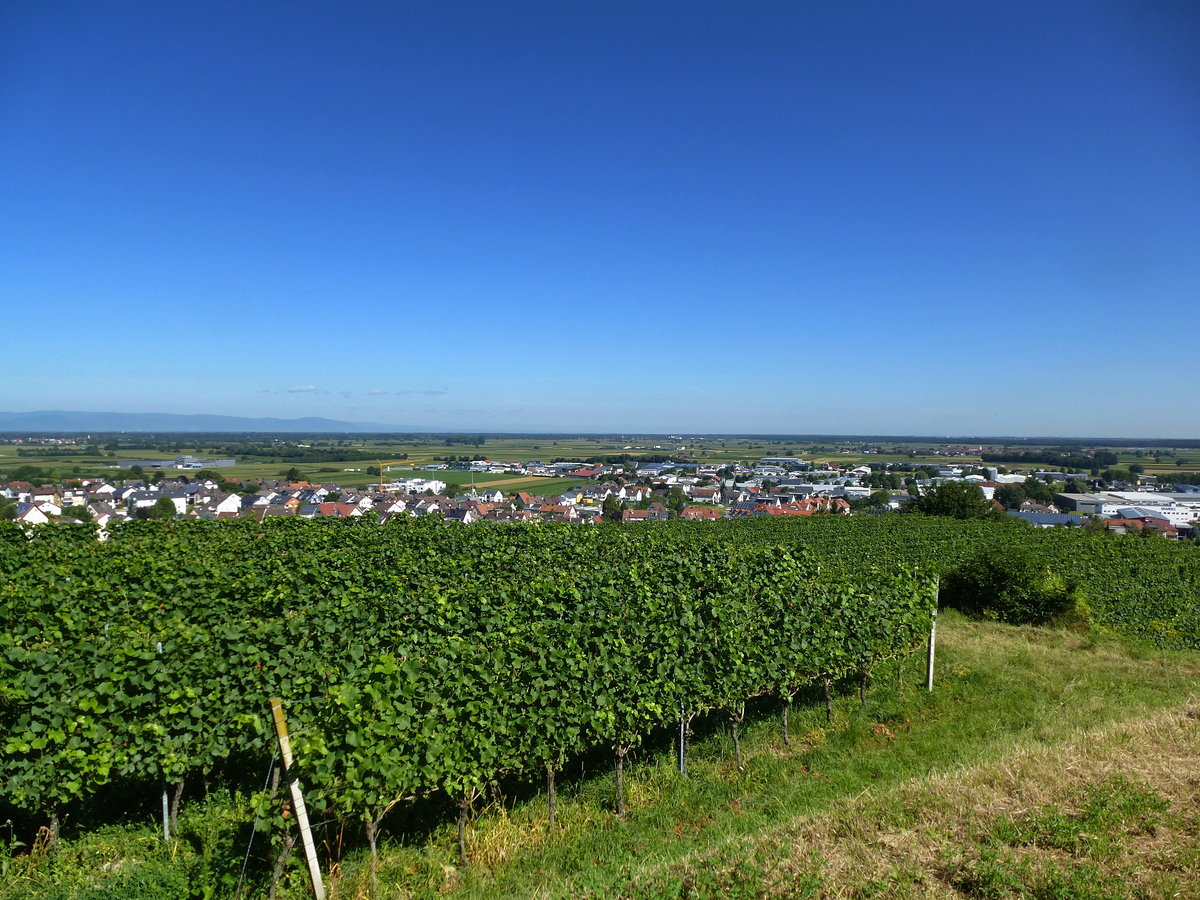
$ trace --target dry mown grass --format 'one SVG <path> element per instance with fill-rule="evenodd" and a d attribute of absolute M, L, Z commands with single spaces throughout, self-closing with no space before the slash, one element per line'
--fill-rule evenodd
<path fill-rule="evenodd" d="M 1099 887 L 1095 896 L 1200 897 L 1200 703 L 1194 703 L 1084 733 L 1066 744 L 1019 749 L 1001 762 L 979 765 L 908 783 L 898 789 L 838 802 L 826 813 L 788 823 L 737 848 L 725 847 L 720 857 L 751 857 L 766 868 L 756 893 L 787 896 L 819 876 L 817 895 L 831 897 L 891 896 L 936 897 L 1035 895 L 1015 887 L 1012 893 L 993 894 L 964 882 L 964 874 L 980 861 L 998 824 L 1054 810 L 1068 818 L 1079 813 L 1082 797 L 1105 782 L 1131 783 L 1144 787 L 1163 800 L 1169 811 L 1160 822 L 1124 828 L 1103 859 L 1036 845 L 1008 848 L 1008 864 L 1036 872 L 1040 867 L 1099 862 L 1101 869 L 1120 874 L 1119 887 Z M 690 861 L 688 868 L 707 869 L 712 859 Z M 1077 896 L 1070 885 L 1052 896 Z M 1080 833 L 1082 843 L 1095 836 Z"/>

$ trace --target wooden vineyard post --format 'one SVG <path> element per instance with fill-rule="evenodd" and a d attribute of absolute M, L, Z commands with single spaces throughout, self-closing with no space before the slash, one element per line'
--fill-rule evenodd
<path fill-rule="evenodd" d="M 324 887 L 300 784 L 293 767 L 293 761 L 281 698 L 272 698 L 270 702 L 286 778 L 290 791 L 302 840 L 302 844 L 312 883 L 315 897 L 319 900 L 325 900 Z"/>

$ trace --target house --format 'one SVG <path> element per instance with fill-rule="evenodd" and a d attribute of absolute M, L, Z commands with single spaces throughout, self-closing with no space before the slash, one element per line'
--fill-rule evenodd
<path fill-rule="evenodd" d="M 59 503 L 48 500 L 36 500 L 31 504 L 47 516 L 61 516 L 63 512 L 63 507 Z"/>
<path fill-rule="evenodd" d="M 96 525 L 102 529 L 106 528 L 115 519 L 119 518 L 118 512 L 114 507 L 107 503 L 100 501 L 96 501 L 89 504 L 88 508 Z"/>
<path fill-rule="evenodd" d="M 657 478 L 661 476 L 666 472 L 674 468 L 674 464 L 670 463 L 646 463 L 638 468 L 637 473 L 639 477 Z"/>
<path fill-rule="evenodd" d="M 202 505 L 202 509 L 215 516 L 223 514 L 235 514 L 241 510 L 241 496 L 234 493 L 216 494 Z"/>
<path fill-rule="evenodd" d="M 375 498 L 373 505 L 374 511 L 384 516 L 388 516 L 405 512 L 407 505 L 405 500 L 399 497 L 386 495 Z"/>
<path fill-rule="evenodd" d="M 350 503 L 332 502 L 324 502 L 316 504 L 316 515 L 323 517 L 356 517 L 363 515 L 363 510 L 355 504 Z"/>
<path fill-rule="evenodd" d="M 578 500 L 575 502 L 600 505 L 610 496 L 615 496 L 622 500 L 625 496 L 623 489 L 614 482 L 605 482 L 598 485 L 585 486 L 577 490 Z"/>
<path fill-rule="evenodd" d="M 621 522 L 628 522 L 665 521 L 670 517 L 664 508 L 660 507 L 657 509 L 653 508 L 641 509 L 628 509 L 622 511 Z"/>
<path fill-rule="evenodd" d="M 538 518 L 537 513 L 530 509 L 525 508 L 521 509 L 511 509 L 506 506 L 497 506 L 488 512 L 485 517 L 488 521 L 505 522 L 530 521 L 534 520 Z"/>
<path fill-rule="evenodd" d="M 6 498 L 28 503 L 32 501 L 33 491 L 32 485 L 26 482 L 13 481 L 8 483 L 0 494 Z"/>
<path fill-rule="evenodd" d="M 128 508 L 131 512 L 137 509 L 152 507 L 157 501 L 161 495 L 156 488 L 149 488 L 131 491 L 129 494 L 122 498 Z"/>
<path fill-rule="evenodd" d="M 1134 531 L 1152 531 L 1170 539 L 1177 540 L 1180 536 L 1178 528 L 1166 519 L 1158 516 L 1148 515 L 1142 515 L 1136 516 L 1130 515 L 1126 517 L 1111 518 L 1106 521 L 1106 528 L 1115 533 L 1130 533 Z"/>
<path fill-rule="evenodd" d="M 754 516 L 757 512 L 757 504 L 752 500 L 747 499 L 745 500 L 738 500 L 729 505 L 728 514 L 731 518 Z"/>
<path fill-rule="evenodd" d="M 265 507 L 270 504 L 270 498 L 261 494 L 250 494 L 241 497 L 241 509 L 246 510 L 255 507 Z"/>
<path fill-rule="evenodd" d="M 295 495 L 302 506 L 303 505 L 318 504 L 324 502 L 330 491 L 324 487 L 318 486 L 306 488 L 301 490 Z"/>
<path fill-rule="evenodd" d="M 66 488 L 61 491 L 61 506 L 66 507 L 86 505 L 88 494 L 85 488 Z"/>
<path fill-rule="evenodd" d="M 31 498 L 29 502 L 34 504 L 49 503 L 60 507 L 62 500 L 61 492 L 55 486 L 42 486 L 31 491 Z"/>
<path fill-rule="evenodd" d="M 774 479 L 787 475 L 787 470 L 780 466 L 772 465 L 760 465 L 754 468 L 754 475 L 757 477 L 765 477 Z"/>
<path fill-rule="evenodd" d="M 549 519 L 557 521 L 577 521 L 580 515 L 573 505 L 561 504 L 543 504 L 536 508 L 537 515 L 543 519 Z"/>
<path fill-rule="evenodd" d="M 1059 526 L 1080 526 L 1085 519 L 1083 515 L 1071 513 L 1060 513 L 1020 510 L 1022 511 L 1009 511 L 1009 515 L 1026 521 L 1040 528 L 1047 528 Z"/>
<path fill-rule="evenodd" d="M 626 485 L 623 489 L 623 499 L 628 502 L 636 504 L 644 500 L 652 492 L 648 486 L 638 485 Z"/>
<path fill-rule="evenodd" d="M 1105 530 L 1115 534 L 1123 534 L 1143 531 L 1143 523 L 1137 519 L 1126 520 L 1119 518 L 1109 518 L 1104 521 Z"/>
<path fill-rule="evenodd" d="M 14 520 L 23 524 L 34 525 L 46 524 L 50 521 L 49 516 L 32 503 L 22 502 L 17 504 Z"/>
<path fill-rule="evenodd" d="M 720 507 L 688 506 L 683 509 L 680 517 L 685 520 L 692 521 L 708 521 L 717 520 L 723 518 L 723 511 Z"/>

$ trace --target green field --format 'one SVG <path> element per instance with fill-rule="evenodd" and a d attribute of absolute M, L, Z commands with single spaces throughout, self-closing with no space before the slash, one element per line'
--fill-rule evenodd
<path fill-rule="evenodd" d="M 979 455 L 964 451 L 960 445 L 914 442 L 903 444 L 874 444 L 881 452 L 865 454 L 863 442 L 815 443 L 810 441 L 733 438 L 685 439 L 686 451 L 674 450 L 679 443 L 660 436 L 622 439 L 486 436 L 482 444 L 446 443 L 444 438 L 417 437 L 339 436 L 287 437 L 335 454 L 327 461 L 311 462 L 282 453 L 273 457 L 252 457 L 236 452 L 236 446 L 246 435 L 169 435 L 147 442 L 145 436 L 129 435 L 99 439 L 100 452 L 87 453 L 81 445 L 79 452 L 51 457 L 21 457 L 16 446 L 0 444 L 0 473 L 8 473 L 27 465 L 47 477 L 120 477 L 123 471 L 114 466 L 114 460 L 146 457 L 168 459 L 185 453 L 201 457 L 234 455 L 239 465 L 222 472 L 233 477 L 277 477 L 294 465 L 312 480 L 336 480 L 341 475 L 347 485 L 365 484 L 368 478 L 358 479 L 345 471 L 407 456 L 409 464 L 419 467 L 447 456 L 485 458 L 500 461 L 575 459 L 606 459 L 624 454 L 634 458 L 671 457 L 695 462 L 752 463 L 765 456 L 793 456 L 818 464 L 851 466 L 886 463 L 948 463 L 980 465 Z M 1140 462 L 1150 474 L 1200 470 L 1200 453 L 1193 449 L 1152 448 L 1139 451 L 1116 447 L 1120 468 Z M 336 458 L 337 451 L 370 455 L 373 459 Z M 946 455 L 953 449 L 962 455 Z"/>
<path fill-rule="evenodd" d="M 921 445 L 916 455 L 893 453 L 863 454 L 861 442 L 837 445 L 742 439 L 710 439 L 686 442 L 686 451 L 675 451 L 677 444 L 660 437 L 619 441 L 608 439 L 550 437 L 487 437 L 481 446 L 457 443 L 447 446 L 444 440 L 333 437 L 296 438 L 317 448 L 371 455 L 374 459 L 335 458 L 315 463 L 284 454 L 268 458 L 247 456 L 229 448 L 241 438 L 235 435 L 207 436 L 199 443 L 194 436 L 174 435 L 155 442 L 150 448 L 126 446 L 146 439 L 136 436 L 100 441 L 100 453 L 89 453 L 81 446 L 79 452 L 49 457 L 20 455 L 16 446 L 0 444 L 0 473 L 11 473 L 24 466 L 33 469 L 40 478 L 102 477 L 111 478 L 130 477 L 127 470 L 114 466 L 117 459 L 154 458 L 170 459 L 186 453 L 200 458 L 233 455 L 239 464 L 221 471 L 222 476 L 244 478 L 277 478 L 294 465 L 312 481 L 337 481 L 351 487 L 365 485 L 372 477 L 345 469 L 358 469 L 407 456 L 407 463 L 417 468 L 450 455 L 457 457 L 475 456 L 503 462 L 603 459 L 624 455 L 634 458 L 662 458 L 669 455 L 683 461 L 751 464 L 765 456 L 793 456 L 821 464 L 855 465 L 886 462 L 945 462 L 933 445 Z M 962 457 L 955 461 L 978 462 L 978 458 Z"/>

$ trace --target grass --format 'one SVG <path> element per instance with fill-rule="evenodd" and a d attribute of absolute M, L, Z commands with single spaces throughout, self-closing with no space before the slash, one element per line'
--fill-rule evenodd
<path fill-rule="evenodd" d="M 781 744 L 775 705 L 763 700 L 745 731 L 745 770 L 734 767 L 729 733 L 719 714 L 699 723 L 686 779 L 677 775 L 669 733 L 654 736 L 628 766 L 628 816 L 613 815 L 611 761 L 602 753 L 576 761 L 560 779 L 558 825 L 549 826 L 539 780 L 514 780 L 479 810 L 468 831 L 469 867 L 457 865 L 454 818 L 436 799 L 421 809 L 399 809 L 385 822 L 379 874 L 381 897 L 925 897 L 1147 897 L 1200 896 L 1200 653 L 1152 653 L 1120 641 L 1067 632 L 976 623 L 948 614 L 939 625 L 939 672 L 933 694 L 921 687 L 922 659 L 910 659 L 898 690 L 894 666 L 878 672 L 863 706 L 851 684 L 837 697 L 832 724 L 815 696 L 793 707 L 790 745 Z M 4 859 L 0 898 L 197 896 L 210 884 L 213 897 L 228 897 L 246 848 L 246 800 L 236 799 L 186 806 L 177 844 L 163 848 L 149 820 L 98 829 L 68 842 L 56 861 L 37 854 Z M 322 833 L 332 898 L 367 897 L 369 872 L 361 837 L 353 826 L 341 834 Z M 271 869 L 260 839 L 251 867 L 253 896 L 263 896 Z M 304 871 L 294 859 L 281 885 L 280 897 L 306 897 Z M 331 869 L 328 853 L 342 848 Z"/>
<path fill-rule="evenodd" d="M 847 836 L 858 835 L 859 843 L 901 846 L 926 809 L 974 825 L 1004 808 L 982 791 L 951 790 L 970 771 L 984 783 L 1032 758 L 1051 760 L 1029 773 L 1042 796 L 1055 797 L 1063 783 L 1064 758 L 1078 777 L 1103 776 L 1111 764 L 1092 745 L 1125 747 L 1125 758 L 1151 754 L 1159 712 L 1178 725 L 1169 764 L 1147 774 L 1161 782 L 1162 772 L 1195 770 L 1200 754 L 1197 723 L 1179 708 L 1196 712 L 1197 656 L 1150 660 L 1120 644 L 1094 644 L 1069 634 L 981 625 L 956 620 L 943 627 L 943 673 L 933 696 L 911 688 L 900 695 L 881 683 L 861 709 L 854 697 L 842 697 L 829 728 L 820 709 L 800 710 L 793 716 L 794 747 L 780 747 L 772 720 L 759 720 L 746 741 L 753 757 L 743 773 L 731 767 L 727 738 L 714 734 L 691 765 L 691 778 L 679 780 L 665 756 L 648 757 L 636 771 L 633 808 L 627 822 L 605 815 L 608 781 L 581 790 L 574 802 L 581 805 L 559 835 L 539 835 L 537 806 L 490 816 L 476 825 L 478 849 L 494 846 L 493 828 L 507 834 L 505 859 L 483 853 L 469 873 L 453 872 L 457 896 L 750 896 L 797 893 L 797 885 L 810 884 L 820 895 L 869 896 L 874 892 L 920 895 L 919 884 L 939 879 L 949 895 L 957 869 L 966 869 L 973 856 L 957 862 L 926 859 L 919 854 L 885 854 L 874 871 L 862 865 L 868 854 L 847 845 Z M 437 851 L 438 837 L 424 848 L 395 850 L 411 860 Z M 971 844 L 969 830 L 944 843 L 947 855 Z M 446 884 L 399 883 L 400 892 L 445 889 Z M 1200 871 L 1193 865 L 1184 881 L 1200 889 Z M 838 836 L 832 841 L 815 840 L 824 827 Z"/>

